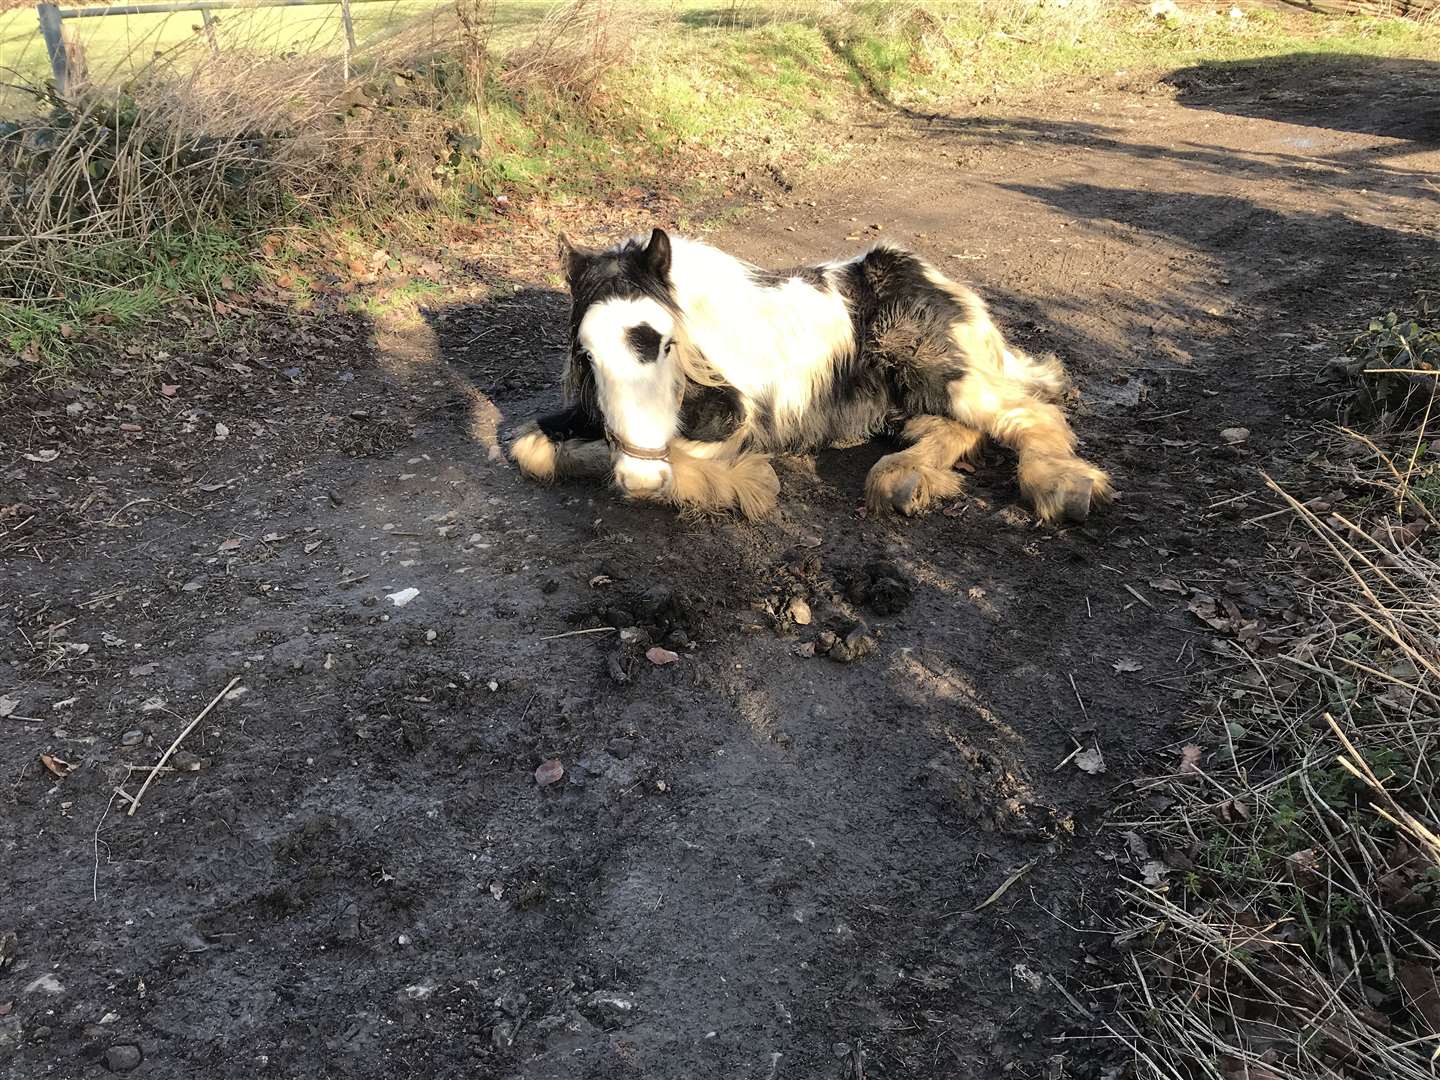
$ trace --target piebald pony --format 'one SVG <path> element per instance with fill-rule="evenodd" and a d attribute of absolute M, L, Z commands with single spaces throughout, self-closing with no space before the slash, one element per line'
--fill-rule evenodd
<path fill-rule="evenodd" d="M 866 497 L 871 510 L 916 514 L 962 489 L 954 464 L 974 454 L 987 434 L 1017 450 L 1020 488 L 1042 519 L 1082 521 L 1113 492 L 1107 474 L 1075 455 L 1075 436 L 1058 406 L 1065 378 L 1057 362 L 1039 362 L 1007 345 L 980 298 L 910 253 L 884 244 L 848 260 L 780 272 L 760 270 L 705 244 L 655 230 L 600 251 L 582 250 L 561 239 L 561 252 L 572 301 L 564 410 L 537 418 L 511 445 L 511 454 L 526 476 L 544 483 L 561 476 L 610 476 L 625 495 L 708 509 L 734 508 L 750 518 L 770 512 L 780 489 L 768 455 L 859 444 L 882 432 L 897 432 L 909 446 L 880 459 L 867 474 Z"/>

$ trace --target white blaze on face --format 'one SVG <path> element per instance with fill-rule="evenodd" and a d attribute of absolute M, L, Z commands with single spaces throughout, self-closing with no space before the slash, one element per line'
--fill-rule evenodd
<path fill-rule="evenodd" d="M 673 316 L 658 302 L 645 298 L 606 300 L 591 307 L 583 317 L 578 334 L 579 345 L 588 352 L 592 360 L 601 411 L 611 432 L 625 443 L 638 448 L 662 451 L 677 434 L 683 380 L 669 352 L 674 326 Z M 668 462 L 639 459 L 621 452 L 616 461 L 615 474 L 622 491 L 637 496 L 661 496 L 667 490 L 672 478 Z"/>

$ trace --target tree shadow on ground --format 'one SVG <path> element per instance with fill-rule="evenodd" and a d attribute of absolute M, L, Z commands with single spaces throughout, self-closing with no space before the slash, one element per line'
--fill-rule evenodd
<path fill-rule="evenodd" d="M 1376 185 L 1377 176 L 1408 187 L 1412 193 L 1440 200 L 1440 191 L 1427 183 L 1430 172 L 1386 162 L 1440 144 L 1440 65 L 1426 61 L 1300 53 L 1256 60 L 1196 65 L 1173 72 L 1161 81 L 1177 89 L 1177 101 L 1189 108 L 1401 140 L 1384 146 L 1367 146 L 1318 155 L 1307 153 L 1310 141 L 1291 138 L 1288 149 L 1235 149 L 1194 140 L 1150 142 L 1138 131 L 1113 125 L 1035 116 L 954 115 L 919 111 L 895 100 L 841 42 L 832 41 L 830 46 L 875 103 L 936 139 L 957 136 L 984 144 L 1046 144 L 1112 152 L 1146 160 L 1160 160 L 1299 185 L 1357 190 Z"/>
<path fill-rule="evenodd" d="M 1177 90 L 1177 102 L 1189 108 L 1403 140 L 1429 147 L 1440 145 L 1440 64 L 1429 61 L 1299 52 L 1282 57 L 1206 63 L 1177 70 L 1161 80 Z"/>

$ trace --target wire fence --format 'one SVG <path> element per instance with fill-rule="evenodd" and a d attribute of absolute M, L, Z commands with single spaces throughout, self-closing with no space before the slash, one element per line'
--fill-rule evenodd
<path fill-rule="evenodd" d="M 0 117 L 28 114 L 36 106 L 36 92 L 49 83 L 66 98 L 86 87 L 117 87 L 154 68 L 158 60 L 172 70 L 191 68 L 209 58 L 241 54 L 282 58 L 311 57 L 348 74 L 352 54 L 368 54 L 395 36 L 443 32 L 454 0 L 136 0 L 105 5 L 67 5 L 61 0 L 27 0 L 23 7 L 0 0 Z M 517 11 L 528 17 L 537 7 L 528 0 Z"/>

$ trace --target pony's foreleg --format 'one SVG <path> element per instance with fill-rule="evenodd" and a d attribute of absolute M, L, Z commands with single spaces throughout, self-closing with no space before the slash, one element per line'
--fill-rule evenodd
<path fill-rule="evenodd" d="M 982 432 L 959 421 L 934 415 L 913 417 L 905 426 L 901 436 L 913 445 L 902 451 L 886 455 L 871 468 L 866 481 L 866 500 L 871 513 L 896 512 L 909 516 L 925 512 L 934 501 L 958 494 L 962 487 L 961 477 L 952 470 L 957 461 L 972 456 L 983 440 Z"/>
<path fill-rule="evenodd" d="M 709 512 L 734 509 L 750 520 L 765 517 L 775 508 L 779 491 L 779 482 L 767 454 L 740 451 L 738 439 L 721 442 L 699 442 L 679 438 L 670 444 L 671 485 L 667 497 L 677 505 Z"/>
<path fill-rule="evenodd" d="M 950 384 L 950 397 L 956 416 L 1017 450 L 1020 489 L 1043 521 L 1085 521 L 1094 505 L 1108 502 L 1114 493 L 1108 474 L 1076 455 L 1076 438 L 1060 409 L 1013 381 L 975 371 Z"/>
<path fill-rule="evenodd" d="M 510 443 L 509 455 L 527 478 L 542 483 L 549 483 L 561 477 L 604 478 L 611 472 L 611 456 L 609 444 L 586 424 L 566 423 L 572 415 L 568 412 L 540 418 L 530 424 Z"/>

